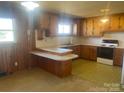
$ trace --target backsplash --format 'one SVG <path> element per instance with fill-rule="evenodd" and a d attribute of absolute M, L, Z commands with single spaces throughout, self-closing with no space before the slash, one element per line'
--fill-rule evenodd
<path fill-rule="evenodd" d="M 105 33 L 103 37 L 100 38 L 94 37 L 85 38 L 87 37 L 81 37 L 80 41 L 82 45 L 83 44 L 88 44 L 99 45 L 102 41 L 102 39 L 115 39 L 119 41 L 119 46 L 124 47 L 124 32 L 109 32 Z"/>
<path fill-rule="evenodd" d="M 47 37 L 42 40 L 37 40 L 37 34 L 35 34 L 36 36 L 36 48 L 44 48 L 51 47 L 55 47 L 59 46 L 63 44 L 69 44 L 71 41 L 72 39 L 72 43 L 75 44 L 79 44 L 80 42 L 79 38 L 80 39 L 79 37 L 63 36 L 59 37 Z"/>
<path fill-rule="evenodd" d="M 102 41 L 102 39 L 114 39 L 119 40 L 119 46 L 124 47 L 124 32 L 112 32 L 114 33 L 110 32 L 106 32 L 108 33 L 105 33 L 103 37 L 76 37 L 68 36 L 64 36 L 58 37 L 60 36 L 56 37 L 47 37 L 42 40 L 37 40 L 37 35 L 36 38 L 36 48 L 42 48 L 46 47 L 44 48 L 51 47 L 56 47 L 61 45 L 70 43 L 72 39 L 72 43 L 75 44 L 84 44 L 99 45 Z"/>

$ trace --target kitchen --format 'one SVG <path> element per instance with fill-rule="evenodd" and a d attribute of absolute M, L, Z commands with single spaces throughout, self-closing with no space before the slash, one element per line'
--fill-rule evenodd
<path fill-rule="evenodd" d="M 24 8 L 26 8 L 25 3 L 29 2 L 0 2 L 2 8 L 0 11 L 3 15 L 0 17 L 12 17 L 14 20 L 14 31 L 15 39 L 14 43 L 9 37 L 10 42 L 4 42 L 9 39 L 3 39 L 0 48 L 0 55 L 1 60 L 0 64 L 1 78 L 0 83 L 1 81 L 0 89 L 4 91 L 122 91 L 121 87 L 121 83 L 123 84 L 123 80 L 121 81 L 121 72 L 123 63 L 124 39 L 123 41 L 124 20 L 123 1 L 113 2 L 104 1 L 100 2 L 96 1 L 83 1 L 73 2 L 69 1 L 65 3 L 64 1 L 58 2 L 41 2 L 36 3 L 40 4 L 37 8 L 32 11 L 29 11 Z M 48 80 L 51 84 L 59 82 L 58 89 L 53 86 L 52 87 L 45 85 L 49 90 L 45 89 L 44 86 L 41 87 L 36 90 L 38 85 L 34 88 L 33 83 L 27 89 L 23 87 L 23 82 L 21 87 L 18 87 L 14 90 L 12 85 L 9 85 L 10 80 L 14 78 L 17 82 L 15 85 L 19 82 L 24 80 L 18 77 L 21 76 L 33 81 L 29 82 L 36 82 L 35 78 L 39 77 L 43 79 L 46 78 L 43 82 L 47 82 L 43 84 L 47 84 Z M 75 86 L 78 82 L 80 84 L 84 82 L 84 86 L 83 84 L 82 87 Z M 1 88 L 3 84 L 8 84 L 8 88 Z M 73 8 L 74 5 L 81 6 Z M 66 85 L 72 85 L 70 88 Z M 30 78 L 27 76 L 29 73 Z M 92 13 L 90 10 L 92 7 Z M 64 88 L 65 85 L 67 88 Z M 61 6 L 61 8 L 58 7 Z M 28 82 L 27 87 L 29 83 Z"/>

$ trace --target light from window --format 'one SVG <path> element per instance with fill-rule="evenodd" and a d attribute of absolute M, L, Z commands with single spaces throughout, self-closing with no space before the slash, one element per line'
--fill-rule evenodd
<path fill-rule="evenodd" d="M 8 18 L 0 18 L 0 42 L 7 41 L 14 41 L 14 35 L 13 26 L 12 19 Z"/>
<path fill-rule="evenodd" d="M 61 34 L 66 34 L 66 35 L 70 34 L 71 30 L 71 26 L 66 24 L 59 24 L 58 29 L 58 33 Z"/>

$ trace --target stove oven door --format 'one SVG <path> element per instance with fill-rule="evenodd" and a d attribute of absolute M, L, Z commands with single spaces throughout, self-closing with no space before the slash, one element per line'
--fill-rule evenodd
<path fill-rule="evenodd" d="M 104 64 L 113 65 L 113 54 L 114 48 L 106 47 L 98 47 L 97 52 L 97 62 L 103 63 Z"/>

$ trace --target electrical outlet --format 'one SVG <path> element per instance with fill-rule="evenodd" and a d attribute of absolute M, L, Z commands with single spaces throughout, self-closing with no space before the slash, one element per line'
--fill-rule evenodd
<path fill-rule="evenodd" d="M 17 67 L 18 66 L 18 62 L 16 62 L 13 64 Z"/>

